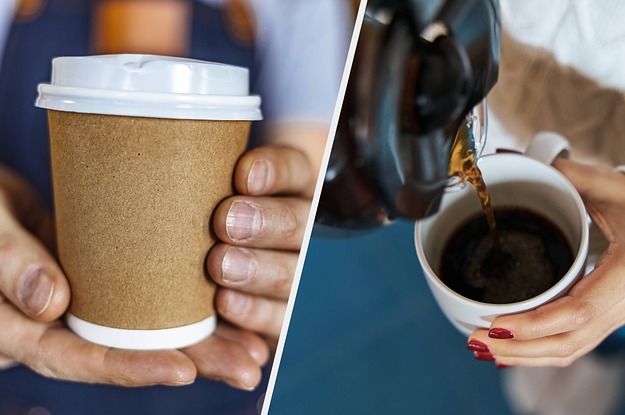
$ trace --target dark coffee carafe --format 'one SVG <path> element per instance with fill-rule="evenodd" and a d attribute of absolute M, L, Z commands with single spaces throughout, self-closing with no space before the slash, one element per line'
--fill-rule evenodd
<path fill-rule="evenodd" d="M 459 127 L 473 107 L 480 103 L 497 81 L 500 46 L 500 20 L 497 0 L 370 0 L 359 39 L 317 213 L 315 231 L 333 235 L 332 227 L 352 231 L 367 230 L 388 224 L 399 218 L 420 219 L 437 211 L 441 197 L 449 179 L 450 150 Z"/>

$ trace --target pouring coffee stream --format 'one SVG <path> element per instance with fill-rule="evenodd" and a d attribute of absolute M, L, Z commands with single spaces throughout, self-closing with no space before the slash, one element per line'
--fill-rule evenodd
<path fill-rule="evenodd" d="M 473 185 L 476 190 L 478 196 L 483 210 L 487 218 L 491 235 L 492 236 L 495 255 L 498 259 L 502 258 L 502 251 L 494 214 L 490 197 L 481 172 L 477 164 L 478 155 L 470 129 L 470 120 L 460 124 L 455 140 L 452 147 L 449 168 L 449 177 L 459 177 L 463 181 L 467 181 Z"/>

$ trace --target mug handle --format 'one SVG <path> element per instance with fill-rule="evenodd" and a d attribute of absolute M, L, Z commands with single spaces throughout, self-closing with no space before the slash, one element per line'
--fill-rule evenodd
<path fill-rule="evenodd" d="M 554 160 L 559 157 L 567 159 L 570 157 L 571 149 L 570 144 L 566 138 L 556 133 L 547 131 L 544 131 L 537 134 L 532 140 L 526 150 L 525 155 L 547 165 L 551 165 Z M 588 214 L 586 214 L 586 220 L 589 227 L 593 221 Z"/>
<path fill-rule="evenodd" d="M 570 145 L 567 139 L 560 135 L 553 132 L 544 131 L 539 133 L 534 137 L 525 151 L 525 155 L 549 166 L 556 158 L 560 157 L 568 159 L 570 157 L 571 149 Z"/>

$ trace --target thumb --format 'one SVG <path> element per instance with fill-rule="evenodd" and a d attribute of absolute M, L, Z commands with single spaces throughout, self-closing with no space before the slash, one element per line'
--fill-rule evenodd
<path fill-rule="evenodd" d="M 23 219 L 28 218 L 27 225 L 32 228 L 41 228 L 40 223 L 47 223 L 44 217 L 45 213 L 32 196 L 32 191 L 22 181 L 7 180 L 7 174 L 0 174 L 0 298 L 5 297 L 28 316 L 40 321 L 51 321 L 59 318 L 67 309 L 70 299 L 70 288 L 66 278 L 57 262 L 41 241 L 25 228 Z"/>
<path fill-rule="evenodd" d="M 565 175 L 578 191 L 583 200 L 587 210 L 593 221 L 600 229 L 610 243 L 625 243 L 625 175 L 599 167 L 586 165 L 569 160 L 558 158 L 553 162 L 553 166 Z"/>

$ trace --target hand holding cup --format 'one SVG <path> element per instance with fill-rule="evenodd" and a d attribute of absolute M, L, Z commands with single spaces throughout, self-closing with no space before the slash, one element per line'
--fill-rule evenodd
<path fill-rule="evenodd" d="M 0 369 L 5 369 L 19 362 L 47 377 L 80 382 L 113 384 L 123 386 L 144 386 L 156 384 L 181 385 L 192 383 L 198 375 L 220 380 L 232 386 L 244 389 L 253 389 L 261 379 L 260 368 L 268 359 L 268 349 L 264 341 L 256 335 L 219 323 L 213 336 L 185 351 L 171 350 L 139 351 L 111 348 L 88 342 L 67 329 L 59 319 L 67 309 L 70 299 L 70 293 L 68 281 L 54 257 L 54 229 L 51 219 L 40 205 L 34 193 L 23 180 L 7 170 L 0 168 Z"/>
<path fill-rule="evenodd" d="M 276 340 L 280 332 L 310 209 L 316 176 L 306 155 L 301 151 L 288 147 L 263 147 L 251 151 L 242 156 L 235 171 L 234 182 L 239 195 L 228 198 L 217 207 L 214 219 L 214 227 L 217 237 L 223 242 L 214 247 L 209 254 L 207 264 L 210 275 L 221 286 L 216 293 L 216 307 L 221 316 L 233 324 Z"/>

